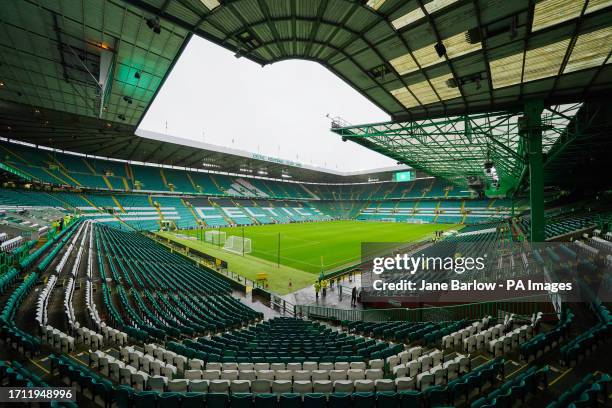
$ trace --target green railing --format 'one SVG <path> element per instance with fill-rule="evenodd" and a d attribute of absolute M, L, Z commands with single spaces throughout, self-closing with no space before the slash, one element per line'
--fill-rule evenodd
<path fill-rule="evenodd" d="M 27 181 L 32 181 L 32 178 L 21 171 L 11 166 L 6 164 L 7 163 L 0 162 L 0 169 L 4 170 L 19 177 L 20 178 Z"/>
<path fill-rule="evenodd" d="M 322 280 L 326 280 L 347 274 L 352 271 L 358 271 L 361 264 L 361 261 L 356 263 L 336 270 L 325 272 L 323 274 Z"/>
<path fill-rule="evenodd" d="M 480 319 L 487 315 L 494 316 L 510 313 L 527 316 L 536 312 L 553 313 L 554 309 L 547 295 L 535 295 L 507 300 L 481 302 L 448 306 L 428 307 L 411 309 L 405 308 L 379 309 L 342 309 L 309 305 L 296 305 L 296 314 L 311 318 L 316 318 L 339 321 L 369 321 L 373 322 L 398 321 L 418 322 L 423 321 L 441 321 L 465 319 L 471 320 Z"/>

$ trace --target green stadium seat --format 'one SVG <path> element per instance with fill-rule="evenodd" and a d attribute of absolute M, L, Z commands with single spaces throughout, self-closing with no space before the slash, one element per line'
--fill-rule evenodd
<path fill-rule="evenodd" d="M 422 403 L 422 396 L 421 392 L 415 391 L 402 391 L 398 394 L 400 394 L 400 399 L 401 405 L 400 403 L 401 408 L 420 408 Z"/>
<path fill-rule="evenodd" d="M 206 396 L 206 408 L 226 408 L 229 403 L 229 398 L 228 394 L 222 393 L 207 393 Z"/>
<path fill-rule="evenodd" d="M 230 406 L 233 408 L 251 408 L 254 406 L 253 395 L 250 393 L 232 393 L 230 397 Z"/>
<path fill-rule="evenodd" d="M 478 375 L 473 375 L 469 377 L 468 377 L 467 381 L 468 395 L 470 394 L 475 390 L 478 392 L 480 392 L 482 385 L 482 377 Z"/>
<path fill-rule="evenodd" d="M 113 398 L 118 408 L 129 408 L 131 405 L 134 392 L 132 388 L 128 386 L 121 385 L 113 388 Z"/>
<path fill-rule="evenodd" d="M 385 392 L 376 392 L 376 408 L 399 408 L 400 404 L 400 396 L 398 393 L 390 391 Z"/>
<path fill-rule="evenodd" d="M 141 391 L 139 392 L 135 392 L 133 396 L 133 408 L 148 408 L 156 406 L 158 398 L 158 393 L 154 391 Z"/>
<path fill-rule="evenodd" d="M 255 408 L 276 408 L 278 399 L 276 394 L 270 394 L 264 393 L 262 394 L 255 394 L 255 398 L 254 403 Z"/>
<path fill-rule="evenodd" d="M 438 407 L 447 406 L 449 402 L 449 393 L 447 387 L 443 387 L 439 385 L 435 385 L 437 386 L 429 387 L 424 393 L 425 397 L 429 402 L 430 406 L 434 407 Z"/>
<path fill-rule="evenodd" d="M 351 408 L 352 404 L 351 394 L 347 393 L 336 393 L 336 392 L 329 395 L 329 408 Z"/>
<path fill-rule="evenodd" d="M 463 381 L 459 381 L 455 382 L 448 383 L 448 388 L 450 395 L 450 400 L 451 404 L 455 404 L 463 398 L 467 400 L 468 396 L 468 386 L 467 382 Z"/>
<path fill-rule="evenodd" d="M 100 398 L 104 401 L 104 407 L 108 406 L 112 402 L 113 389 L 113 385 L 111 381 L 106 379 L 100 379 L 94 383 L 94 387 L 93 394 L 94 396 L 98 396 Z"/>
<path fill-rule="evenodd" d="M 579 408 L 587 408 L 592 407 L 597 404 L 593 403 L 597 401 L 592 399 L 592 395 L 587 391 L 585 391 L 576 399 L 570 404 L 569 403 L 568 408 L 570 407 Z"/>
<path fill-rule="evenodd" d="M 303 397 L 303 408 L 325 408 L 327 405 L 327 398 L 325 394 L 319 393 L 306 393 Z"/>
<path fill-rule="evenodd" d="M 284 393 L 280 395 L 279 402 L 279 408 L 301 408 L 302 404 L 302 398 L 301 394 L 293 393 Z"/>
<path fill-rule="evenodd" d="M 375 393 L 371 392 L 357 392 L 352 394 L 353 402 L 353 408 L 368 408 L 376 406 L 376 397 Z"/>
<path fill-rule="evenodd" d="M 206 405 L 206 397 L 207 397 L 206 393 L 196 392 L 187 392 L 182 395 L 182 403 L 181 408 L 204 408 Z"/>
<path fill-rule="evenodd" d="M 493 405 L 497 407 L 504 408 L 504 407 L 508 408 L 512 405 L 513 401 L 512 391 L 513 390 L 510 389 L 503 391 L 492 400 Z"/>
<path fill-rule="evenodd" d="M 488 399 L 486 397 L 482 397 L 472 402 L 470 406 L 472 408 L 481 408 L 488 404 L 487 403 Z"/>
<path fill-rule="evenodd" d="M 158 395 L 158 403 L 157 408 L 180 408 L 182 400 L 182 394 L 175 392 L 165 392 Z"/>

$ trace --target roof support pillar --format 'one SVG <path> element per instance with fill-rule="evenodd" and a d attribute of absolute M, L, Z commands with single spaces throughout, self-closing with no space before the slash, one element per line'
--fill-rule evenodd
<path fill-rule="evenodd" d="M 531 225 L 530 242 L 544 242 L 545 238 L 544 195 L 543 171 L 542 148 L 542 114 L 544 105 L 542 100 L 529 100 L 525 102 L 524 111 L 524 125 L 523 132 L 527 142 L 527 150 L 529 171 L 531 219 Z"/>

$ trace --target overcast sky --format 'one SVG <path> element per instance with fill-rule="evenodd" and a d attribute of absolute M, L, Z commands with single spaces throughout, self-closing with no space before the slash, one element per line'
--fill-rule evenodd
<path fill-rule="evenodd" d="M 284 61 L 263 67 L 244 58 L 238 59 L 229 51 L 194 35 L 140 125 L 142 129 L 165 133 L 175 136 L 262 154 L 343 171 L 354 171 L 396 165 L 393 160 L 349 142 L 344 143 L 334 134 L 329 131 L 330 121 L 325 115 L 338 116 L 353 124 L 387 121 L 390 117 L 333 74 L 317 63 L 297 60 Z"/>

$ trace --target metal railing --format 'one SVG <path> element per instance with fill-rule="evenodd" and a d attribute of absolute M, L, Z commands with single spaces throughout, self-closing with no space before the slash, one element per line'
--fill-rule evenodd
<path fill-rule="evenodd" d="M 295 305 L 296 314 L 306 317 L 340 321 L 368 321 L 372 322 L 399 321 L 417 322 L 426 321 L 443 321 L 465 319 L 471 320 L 478 319 L 488 315 L 496 316 L 501 312 L 527 316 L 537 312 L 553 313 L 554 310 L 547 295 L 536 295 L 508 300 L 492 301 L 446 306 L 417 308 L 413 309 L 403 308 L 381 309 L 342 309 L 311 305 Z"/>

